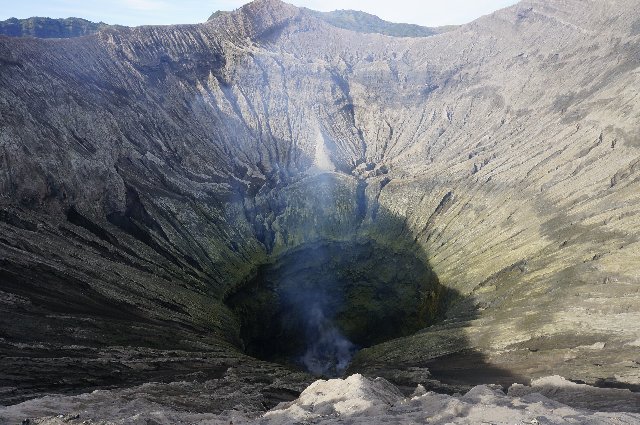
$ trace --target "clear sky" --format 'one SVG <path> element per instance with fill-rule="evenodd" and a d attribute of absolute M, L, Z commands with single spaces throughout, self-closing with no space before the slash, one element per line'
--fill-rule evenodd
<path fill-rule="evenodd" d="M 107 23 L 133 26 L 151 24 L 175 24 L 204 22 L 215 10 L 233 10 L 248 2 L 247 0 L 0 0 L 0 21 L 11 17 L 24 18 L 34 16 L 45 16 L 56 18 L 73 16 Z M 317 10 L 328 11 L 339 9 L 353 9 L 368 12 L 390 21 L 412 23 L 428 26 L 436 26 L 465 23 L 504 7 L 515 4 L 518 0 L 288 0 L 289 3 Z"/>

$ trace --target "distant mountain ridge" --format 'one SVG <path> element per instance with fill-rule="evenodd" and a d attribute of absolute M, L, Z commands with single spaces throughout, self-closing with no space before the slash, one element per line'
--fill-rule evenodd
<path fill-rule="evenodd" d="M 85 19 L 72 17 L 56 19 L 45 17 L 31 17 L 24 19 L 11 18 L 4 21 L 0 21 L 0 35 L 4 35 L 14 37 L 57 38 L 67 38 L 78 37 L 93 34 L 104 28 L 112 27 L 102 22 L 93 22 Z"/>
<path fill-rule="evenodd" d="M 427 37 L 451 30 L 456 26 L 450 26 L 434 28 L 421 26 L 420 25 L 403 23 L 395 23 L 383 20 L 377 16 L 364 12 L 353 10 L 337 10 L 330 12 L 321 12 L 310 10 L 308 11 L 333 26 L 361 33 L 377 33 L 385 35 L 400 37 Z"/>
<path fill-rule="evenodd" d="M 338 10 L 330 12 L 321 12 L 309 9 L 304 9 L 310 14 L 335 27 L 349 30 L 360 33 L 375 33 L 398 37 L 427 37 L 449 31 L 457 26 L 447 26 L 434 28 L 411 24 L 389 22 L 369 13 L 353 10 Z M 70 38 L 91 35 L 102 29 L 115 26 L 100 22 L 93 22 L 85 19 L 72 17 L 55 19 L 46 17 L 32 17 L 24 19 L 12 18 L 0 22 L 0 35 L 15 37 L 58 38 Z M 230 12 L 217 11 L 207 19 L 210 20 Z"/>
<path fill-rule="evenodd" d="M 364 12 L 353 10 L 337 10 L 330 12 L 321 12 L 304 8 L 309 13 L 314 16 L 335 27 L 349 30 L 360 33 L 376 33 L 390 36 L 401 37 L 428 37 L 448 31 L 455 28 L 453 25 L 434 28 L 421 26 L 416 24 L 396 23 L 386 21 L 374 15 Z M 231 12 L 217 11 L 209 17 L 209 20 Z"/>

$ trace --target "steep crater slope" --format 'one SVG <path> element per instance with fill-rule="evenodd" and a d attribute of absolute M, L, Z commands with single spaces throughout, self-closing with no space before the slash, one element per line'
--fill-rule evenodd
<path fill-rule="evenodd" d="M 413 39 L 356 33 L 332 27 L 303 10 L 272 0 L 259 0 L 231 14 L 222 14 L 202 25 L 106 29 L 92 36 L 66 40 L 0 39 L 0 339 L 2 400 L 9 403 L 47 392 L 73 392 L 152 381 L 209 380 L 229 395 L 251 382 L 257 407 L 291 397 L 313 378 L 243 355 L 242 348 L 264 359 L 289 361 L 307 353 L 296 341 L 310 333 L 277 320 L 272 335 L 258 335 L 264 318 L 295 316 L 293 322 L 305 324 L 295 288 L 336 289 L 317 296 L 336 330 L 362 347 L 396 338 L 358 351 L 348 370 L 384 376 L 402 386 L 428 381 L 450 391 L 480 382 L 510 383 L 553 373 L 592 384 L 638 389 L 639 299 L 638 185 L 640 150 L 636 93 L 640 56 L 637 1 L 527 1 L 441 35 Z M 297 343 L 282 351 L 259 352 L 267 343 L 290 339 Z M 209 400 L 203 409 L 230 409 L 235 399 Z M 381 323 L 398 323 L 387 331 Z"/>

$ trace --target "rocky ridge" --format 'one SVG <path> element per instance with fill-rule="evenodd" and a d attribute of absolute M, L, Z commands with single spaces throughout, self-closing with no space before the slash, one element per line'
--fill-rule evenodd
<path fill-rule="evenodd" d="M 58 38 L 71 38 L 95 34 L 99 31 L 107 28 L 122 27 L 118 25 L 110 25 L 103 22 L 94 22 L 79 18 L 63 18 L 55 19 L 43 17 L 31 17 L 25 19 L 11 18 L 0 22 L 0 35 L 15 37 Z M 430 28 L 412 24 L 395 23 L 387 22 L 373 15 L 353 10 L 339 10 L 331 12 L 318 12 L 306 9 L 306 13 L 312 14 L 333 26 L 353 31 L 365 33 L 376 33 L 399 37 L 426 37 L 450 30 L 456 27 L 452 26 L 438 28 Z M 209 17 L 209 21 L 220 16 L 231 13 L 224 11 L 217 11 Z"/>
<path fill-rule="evenodd" d="M 24 19 L 11 18 L 0 22 L 0 35 L 15 37 L 57 38 L 66 38 L 83 36 L 93 34 L 102 29 L 110 26 L 102 22 L 98 23 L 79 18 L 54 19 L 43 17 L 32 17 Z"/>
<path fill-rule="evenodd" d="M 161 404 L 154 398 L 160 386 L 148 384 L 135 390 L 111 391 L 104 390 L 78 396 L 58 397 L 51 396 L 0 409 L 0 415 L 15 423 L 28 420 L 30 424 L 50 425 L 73 424 L 115 425 L 120 424 L 145 424 L 152 420 L 155 424 L 196 423 L 204 425 L 253 424 L 274 425 L 301 424 L 359 424 L 382 423 L 407 424 L 465 424 L 476 423 L 509 424 L 632 424 L 640 422 L 640 414 L 616 411 L 604 412 L 573 408 L 538 393 L 542 386 L 536 384 L 532 387 L 514 386 L 505 394 L 499 387 L 490 385 L 476 386 L 464 394 L 446 395 L 427 391 L 420 384 L 407 398 L 394 386 L 383 378 L 369 379 L 360 375 L 353 375 L 345 379 L 318 380 L 305 389 L 296 400 L 282 403 L 265 413 L 248 412 L 240 407 L 218 414 L 185 411 L 175 404 L 176 397 Z M 585 404 L 611 398 L 637 404 L 638 397 L 627 390 L 597 389 L 584 385 L 568 383 L 559 377 L 545 377 L 545 381 L 577 398 Z M 194 391 L 193 385 L 188 383 L 173 383 L 163 392 Z M 47 416 L 33 417 L 34 413 Z"/>
<path fill-rule="evenodd" d="M 435 28 L 425 27 L 413 24 L 396 23 L 385 21 L 374 15 L 354 10 L 337 10 L 330 12 L 320 12 L 309 9 L 305 9 L 305 13 L 309 13 L 318 18 L 335 27 L 362 33 L 374 33 L 398 37 L 427 37 L 454 29 L 456 26 L 450 26 Z M 215 19 L 222 15 L 232 13 L 224 11 L 218 11 L 210 16 L 209 20 Z"/>
<path fill-rule="evenodd" d="M 241 318 L 224 300 L 254 278 L 263 264 L 276 264 L 290 252 L 328 243 L 371 244 L 400 258 L 417 255 L 436 278 L 415 285 L 417 301 L 431 314 L 426 329 L 359 351 L 348 371 L 387 378 L 405 390 L 421 383 L 448 392 L 462 391 L 481 383 L 513 384 L 554 373 L 580 383 L 637 390 L 640 384 L 639 222 L 640 141 L 636 96 L 640 62 L 638 1 L 527 0 L 452 31 L 426 38 L 400 38 L 341 30 L 298 8 L 273 0 L 259 0 L 199 25 L 107 29 L 87 37 L 64 40 L 0 39 L 0 340 L 2 401 L 12 403 L 43 394 L 138 385 L 148 381 L 215 380 L 241 365 L 249 369 L 238 385 L 260 380 L 260 397 L 293 397 L 314 379 L 302 373 L 290 375 L 241 354 Z M 351 304 L 384 314 L 388 307 L 376 286 L 371 297 Z M 395 264 L 381 264 L 381 274 L 393 283 Z M 344 326 L 354 323 L 345 312 Z"/>
<path fill-rule="evenodd" d="M 375 33 L 397 37 L 426 37 L 441 33 L 455 28 L 455 26 L 451 26 L 439 28 L 431 28 L 413 24 L 395 23 L 385 21 L 373 15 L 363 12 L 351 10 L 338 10 L 330 12 L 323 12 L 309 11 L 318 17 L 328 23 L 336 27 L 362 33 Z"/>

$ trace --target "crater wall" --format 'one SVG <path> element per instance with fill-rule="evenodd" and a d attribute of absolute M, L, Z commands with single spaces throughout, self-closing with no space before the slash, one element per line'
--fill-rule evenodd
<path fill-rule="evenodd" d="M 241 319 L 226 300 L 264 266 L 307 245 L 376 243 L 375 262 L 415 258 L 452 298 L 434 326 L 358 351 L 349 370 L 380 375 L 402 385 L 423 381 L 424 368 L 447 385 L 515 381 L 553 374 L 596 385 L 638 389 L 639 299 L 638 107 L 635 101 L 639 60 L 636 1 L 526 1 L 443 34 L 411 39 L 356 33 L 332 27 L 300 9 L 272 0 L 260 0 L 199 25 L 105 29 L 94 35 L 66 40 L 0 39 L 0 353 L 6 366 L 0 377 L 1 399 L 10 403 L 49 392 L 73 392 L 159 380 L 220 379 L 232 368 L 250 381 L 256 370 L 265 371 L 264 396 L 272 401 L 312 380 L 241 354 Z"/>

